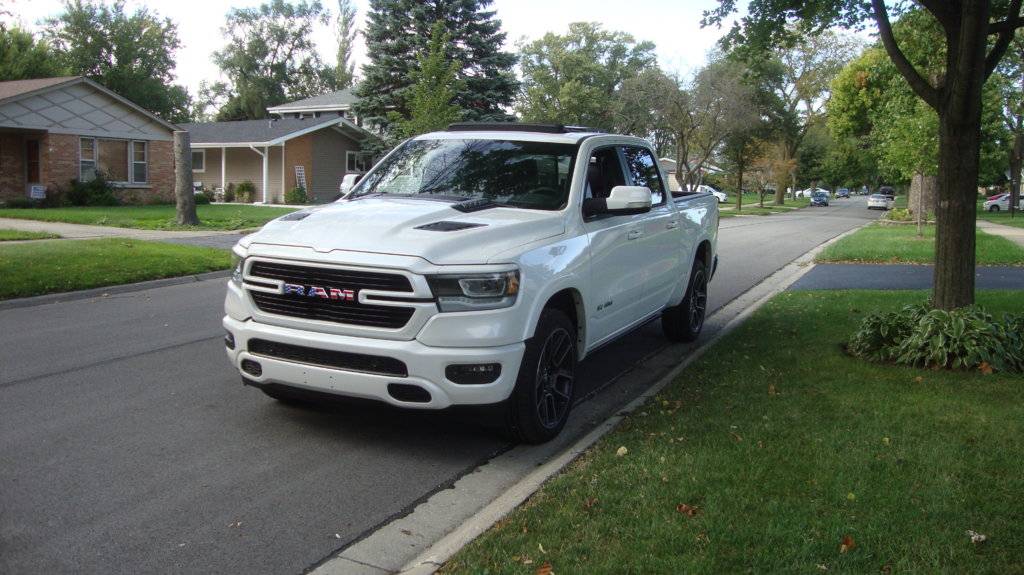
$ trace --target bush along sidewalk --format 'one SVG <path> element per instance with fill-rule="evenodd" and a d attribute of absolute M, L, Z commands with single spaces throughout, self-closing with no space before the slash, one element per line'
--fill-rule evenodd
<path fill-rule="evenodd" d="M 844 347 L 870 310 L 887 313 L 927 301 L 927 292 L 840 291 L 836 292 L 788 292 L 778 296 L 683 372 L 680 377 L 521 506 L 447 563 L 443 573 L 768 573 L 1004 573 L 1024 571 L 1024 502 L 1019 495 L 1024 491 L 1024 376 L 974 368 L 958 371 L 869 362 L 847 353 Z M 1020 309 L 1020 292 L 979 292 L 979 304 L 995 317 Z"/>

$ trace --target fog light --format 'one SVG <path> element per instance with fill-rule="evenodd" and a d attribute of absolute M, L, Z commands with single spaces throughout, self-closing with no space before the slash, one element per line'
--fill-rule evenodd
<path fill-rule="evenodd" d="M 498 379 L 501 373 L 501 365 L 498 363 L 488 363 L 486 364 L 456 364 L 447 366 L 445 373 L 447 379 L 457 384 L 466 385 L 479 385 L 491 383 Z"/>
<path fill-rule="evenodd" d="M 235 340 L 233 335 L 231 332 L 227 332 L 224 338 L 224 343 L 227 349 L 231 350 L 235 350 Z"/>
<path fill-rule="evenodd" d="M 261 376 L 262 372 L 261 366 L 257 361 L 246 359 L 241 362 L 241 369 L 250 375 L 257 377 Z"/>

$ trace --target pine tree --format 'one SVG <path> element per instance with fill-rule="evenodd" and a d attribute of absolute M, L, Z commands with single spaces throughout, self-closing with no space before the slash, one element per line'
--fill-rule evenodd
<path fill-rule="evenodd" d="M 493 10 L 487 10 L 492 0 L 371 0 L 364 32 L 369 60 L 362 68 L 362 79 L 355 93 L 361 98 L 356 107 L 357 114 L 368 122 L 375 123 L 387 133 L 393 132 L 387 112 L 394 111 L 407 119 L 413 83 L 413 74 L 418 67 L 418 55 L 427 52 L 433 25 L 439 21 L 450 36 L 447 57 L 462 64 L 455 78 L 461 82 L 453 100 L 466 120 L 508 120 L 505 109 L 510 106 L 518 86 L 512 68 L 517 57 L 501 48 L 505 37 Z"/>
<path fill-rule="evenodd" d="M 444 29 L 443 22 L 437 21 L 433 28 L 429 47 L 427 52 L 418 58 L 419 69 L 413 72 L 412 77 L 414 83 L 410 90 L 408 119 L 393 111 L 388 114 L 389 120 L 395 128 L 395 132 L 402 137 L 410 137 L 432 131 L 442 130 L 460 118 L 461 109 L 453 101 L 462 83 L 455 78 L 462 66 L 460 62 L 448 59 L 447 53 L 450 42 L 450 36 Z"/>
<path fill-rule="evenodd" d="M 336 89 L 343 89 L 351 87 L 354 83 L 355 78 L 354 69 L 354 64 L 351 60 L 354 42 L 358 32 L 355 28 L 356 9 L 353 5 L 351 0 L 338 0 L 338 17 L 337 21 L 338 31 L 338 40 L 339 44 L 337 53 L 336 76 Z"/>

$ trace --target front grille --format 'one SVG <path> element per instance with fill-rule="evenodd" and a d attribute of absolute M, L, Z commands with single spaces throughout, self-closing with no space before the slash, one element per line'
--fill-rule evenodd
<path fill-rule="evenodd" d="M 402 292 L 413 292 L 413 288 L 406 276 L 398 274 L 325 268 L 260 261 L 256 261 L 250 266 L 249 274 L 263 278 L 282 280 L 289 283 L 359 290 L 366 289 Z"/>
<path fill-rule="evenodd" d="M 329 321 L 347 324 L 394 329 L 399 329 L 405 326 L 415 311 L 413 308 L 369 305 L 354 303 L 345 303 L 333 300 L 290 295 L 276 294 L 251 291 L 250 293 L 257 307 L 263 312 L 313 320 Z"/>
<path fill-rule="evenodd" d="M 274 279 L 306 287 L 315 286 L 350 290 L 354 293 L 355 301 L 328 299 L 291 294 L 280 294 L 250 291 L 255 304 L 262 312 L 299 318 L 389 329 L 399 329 L 405 326 L 415 311 L 415 308 L 362 304 L 358 303 L 358 292 L 365 289 L 409 293 L 414 291 L 408 278 L 399 274 L 364 271 L 343 270 L 272 262 L 256 261 L 250 266 L 249 275 L 255 277 L 255 282 L 260 278 Z"/>
<path fill-rule="evenodd" d="M 351 371 L 397 377 L 407 377 L 408 373 L 406 364 L 398 359 L 382 356 L 326 350 L 276 342 L 260 339 L 253 339 L 248 341 L 248 351 L 255 355 L 312 365 Z"/>

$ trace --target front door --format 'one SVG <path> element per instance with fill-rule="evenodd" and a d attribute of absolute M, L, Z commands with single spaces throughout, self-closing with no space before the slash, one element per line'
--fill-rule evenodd
<path fill-rule="evenodd" d="M 26 192 L 30 189 L 33 184 L 37 185 L 41 183 L 40 164 L 40 142 L 36 139 L 30 139 L 25 141 Z"/>

